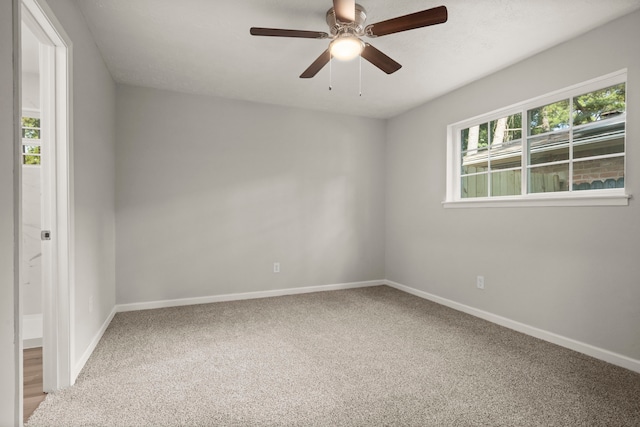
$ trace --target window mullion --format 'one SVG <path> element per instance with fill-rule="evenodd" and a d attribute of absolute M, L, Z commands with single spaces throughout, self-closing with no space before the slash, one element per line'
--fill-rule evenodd
<path fill-rule="evenodd" d="M 488 135 L 487 158 L 487 193 L 487 197 L 493 197 L 492 191 L 492 187 L 491 183 L 492 173 L 491 163 L 492 157 L 491 137 L 490 130 L 491 126 L 490 122 L 487 124 L 488 128 L 487 135 Z"/>
<path fill-rule="evenodd" d="M 528 195 L 528 182 L 529 178 L 528 169 L 528 152 L 529 148 L 528 121 L 529 121 L 526 108 L 521 111 L 521 127 L 522 143 L 521 164 L 522 168 L 521 187 L 521 195 Z"/>
<path fill-rule="evenodd" d="M 461 129 L 456 129 L 456 136 L 454 139 L 457 146 L 453 149 L 456 160 L 455 167 L 457 171 L 456 175 L 455 190 L 455 194 L 460 198 L 462 191 L 462 186 L 463 164 L 463 153 L 464 151 L 462 146 L 463 140 L 461 132 Z"/>
<path fill-rule="evenodd" d="M 573 192 L 573 188 L 574 174 L 573 172 L 574 168 L 573 160 L 574 156 L 573 134 L 574 120 L 573 110 L 574 112 L 573 101 L 574 99 L 572 95 L 569 99 L 569 161 L 568 192 Z"/>

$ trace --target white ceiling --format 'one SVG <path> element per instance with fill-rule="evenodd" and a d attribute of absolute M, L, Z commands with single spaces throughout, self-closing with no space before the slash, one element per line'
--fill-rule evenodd
<path fill-rule="evenodd" d="M 77 0 L 113 77 L 120 83 L 268 103 L 382 118 L 391 117 L 639 8 L 640 0 L 360 0 L 368 13 L 367 24 L 445 4 L 449 10 L 448 23 L 366 40 L 404 66 L 396 74 L 388 75 L 362 60 L 362 97 L 358 97 L 358 59 L 347 63 L 333 61 L 332 72 L 333 91 L 329 91 L 329 66 L 325 67 L 314 79 L 301 79 L 297 77 L 327 48 L 328 40 L 258 37 L 250 36 L 248 29 L 252 26 L 305 30 L 328 31 L 324 16 L 333 3 L 328 0 Z"/>

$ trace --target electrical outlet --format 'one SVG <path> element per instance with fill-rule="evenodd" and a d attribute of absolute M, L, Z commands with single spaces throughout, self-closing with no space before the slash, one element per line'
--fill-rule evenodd
<path fill-rule="evenodd" d="M 92 313 L 94 308 L 94 300 L 93 296 L 90 296 L 89 299 L 89 313 Z"/>
<path fill-rule="evenodd" d="M 484 276 L 477 276 L 477 280 L 476 285 L 478 289 L 482 289 L 483 290 L 485 286 L 485 283 Z"/>
<path fill-rule="evenodd" d="M 279 273 L 280 271 L 280 264 L 279 262 L 275 262 L 273 265 L 273 272 L 275 273 Z"/>

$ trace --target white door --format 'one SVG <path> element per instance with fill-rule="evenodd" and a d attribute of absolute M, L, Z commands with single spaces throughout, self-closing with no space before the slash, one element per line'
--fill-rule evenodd
<path fill-rule="evenodd" d="M 22 0 L 22 20 L 39 41 L 40 71 L 40 105 L 42 152 L 41 172 L 42 178 L 41 227 L 47 234 L 41 242 L 42 256 L 43 345 L 43 383 L 45 391 L 53 391 L 71 385 L 72 316 L 70 303 L 73 290 L 72 210 L 71 127 L 70 54 L 71 43 L 45 1 L 41 0 Z"/>

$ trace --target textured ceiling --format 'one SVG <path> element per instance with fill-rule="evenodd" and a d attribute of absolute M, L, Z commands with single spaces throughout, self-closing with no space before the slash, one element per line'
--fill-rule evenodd
<path fill-rule="evenodd" d="M 113 77 L 120 83 L 245 100 L 382 118 L 391 117 L 639 8 L 640 0 L 359 0 L 367 11 L 367 24 L 445 4 L 449 12 L 448 23 L 366 40 L 404 66 L 396 74 L 388 75 L 362 60 L 362 97 L 358 96 L 359 61 L 343 62 L 333 61 L 332 72 L 333 91 L 329 91 L 329 66 L 325 67 L 314 79 L 301 79 L 297 77 L 327 48 L 328 40 L 257 37 L 248 35 L 250 26 L 326 31 L 325 14 L 333 3 L 328 0 L 77 0 Z"/>

